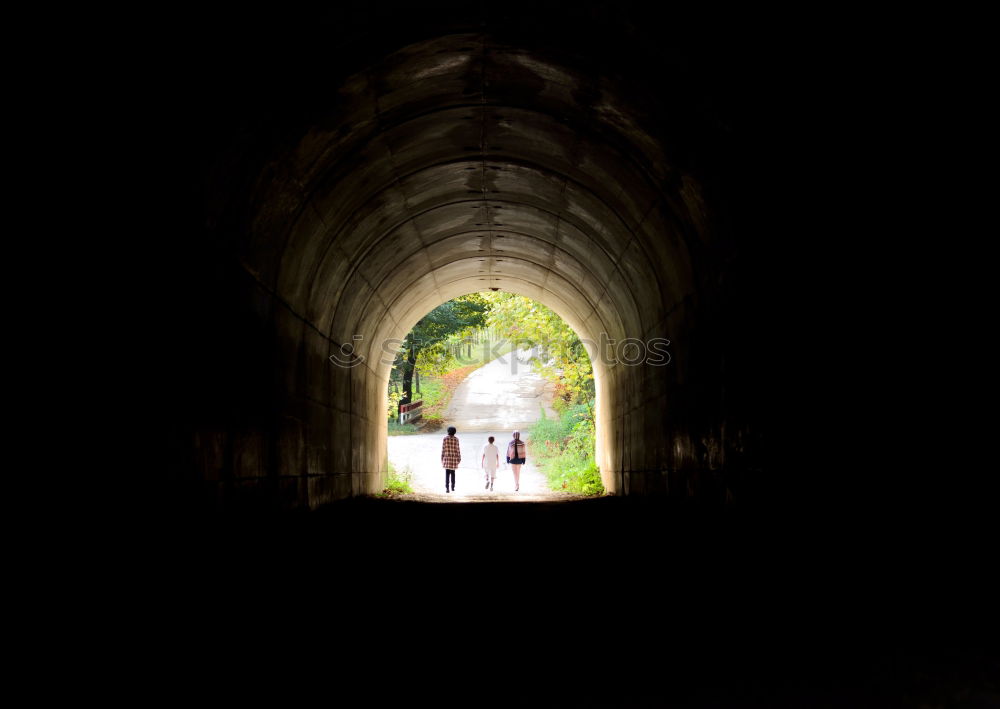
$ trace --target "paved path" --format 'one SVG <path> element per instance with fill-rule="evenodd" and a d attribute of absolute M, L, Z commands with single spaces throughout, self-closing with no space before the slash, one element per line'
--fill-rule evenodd
<path fill-rule="evenodd" d="M 505 355 L 474 371 L 457 388 L 445 418 L 445 424 L 457 426 L 463 463 L 456 471 L 456 492 L 446 494 L 444 490 L 444 471 L 440 464 L 441 442 L 446 432 L 388 437 L 388 457 L 400 474 L 407 468 L 412 472 L 411 483 L 415 491 L 414 499 L 455 502 L 574 499 L 579 496 L 549 490 L 544 475 L 534 467 L 528 427 L 540 418 L 542 406 L 550 418 L 556 415 L 551 406 L 553 391 L 548 382 L 531 370 L 528 351 L 519 351 L 520 357 Z M 512 472 L 503 461 L 507 444 L 514 429 L 520 429 L 528 445 L 528 461 L 521 469 L 520 491 L 515 492 Z M 489 435 L 493 435 L 501 455 L 501 464 L 492 493 L 484 488 L 484 476 L 480 466 L 481 450 Z"/>
<path fill-rule="evenodd" d="M 524 430 L 540 418 L 543 406 L 548 417 L 555 418 L 556 414 L 551 405 L 554 395 L 552 384 L 532 370 L 530 359 L 533 352 L 526 350 L 519 350 L 493 360 L 471 373 L 457 388 L 444 418 L 446 425 L 454 425 L 461 431 L 482 431 L 496 436 L 498 440 L 510 440 L 510 432 L 517 429 Z"/>

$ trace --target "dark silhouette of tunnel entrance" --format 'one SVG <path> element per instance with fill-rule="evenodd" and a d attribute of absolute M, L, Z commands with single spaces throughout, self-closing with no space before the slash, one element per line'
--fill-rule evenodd
<path fill-rule="evenodd" d="M 897 97 L 916 51 L 892 52 L 899 21 L 878 28 L 869 12 L 803 13 L 745 5 L 686 19 L 680 6 L 623 2 L 527 3 L 333 3 L 309 13 L 296 4 L 218 8 L 157 7 L 148 14 L 87 15 L 114 30 L 114 43 L 53 16 L 49 29 L 65 26 L 86 45 L 65 64 L 78 93 L 65 96 L 48 76 L 32 81 L 61 104 L 51 142 L 106 147 L 75 118 L 104 107 L 99 82 L 120 79 L 102 126 L 125 136 L 143 169 L 93 180 L 103 193 L 85 222 L 118 216 L 118 186 L 127 182 L 144 201 L 122 247 L 105 259 L 135 279 L 85 315 L 140 334 L 106 359 L 135 366 L 126 405 L 100 416 L 104 443 L 123 418 L 141 428 L 120 489 L 141 527 L 114 523 L 108 543 L 82 549 L 71 576 L 86 587 L 97 579 L 92 554 L 130 546 L 115 566 L 128 581 L 104 595 L 142 605 L 128 625 L 153 614 L 172 626 L 185 600 L 191 609 L 182 643 L 164 642 L 170 663 L 133 652 L 144 667 L 168 668 L 167 688 L 185 675 L 230 678 L 230 673 L 177 671 L 188 647 L 214 654 L 198 666 L 220 668 L 214 633 L 226 619 L 253 632 L 287 619 L 315 640 L 347 649 L 386 686 L 384 637 L 365 625 L 363 641 L 317 631 L 314 620 L 346 621 L 396 601 L 377 594 L 397 579 L 458 579 L 455 588 L 495 589 L 500 600 L 543 586 L 597 589 L 584 613 L 553 629 L 549 614 L 532 627 L 504 609 L 491 626 L 449 619 L 494 642 L 494 625 L 522 649 L 557 636 L 574 645 L 564 672 L 582 692 L 627 692 L 633 682 L 657 691 L 694 668 L 708 681 L 736 675 L 735 694 L 762 670 L 805 690 L 819 648 L 816 698 L 750 701 L 753 706 L 887 706 L 903 693 L 837 703 L 828 690 L 859 654 L 886 652 L 870 672 L 855 669 L 856 690 L 878 675 L 905 677 L 888 648 L 922 634 L 925 649 L 957 627 L 981 629 L 996 594 L 988 581 L 991 495 L 981 495 L 983 515 L 941 501 L 959 497 L 954 463 L 904 470 L 870 455 L 873 445 L 896 457 L 904 448 L 858 425 L 869 394 L 837 402 L 838 369 L 853 359 L 869 370 L 874 344 L 852 335 L 853 306 L 868 300 L 844 266 L 867 260 L 891 232 L 863 206 L 864 172 L 884 183 L 878 97 Z M 561 314 L 583 338 L 669 339 L 669 365 L 601 365 L 601 469 L 615 497 L 536 511 L 531 505 L 425 505 L 400 515 L 407 502 L 368 500 L 385 476 L 384 381 L 378 342 L 405 333 L 422 310 L 491 284 L 539 299 Z M 516 531 L 518 555 L 443 554 L 442 535 L 463 529 L 475 541 L 505 524 Z M 255 691 L 273 656 L 294 657 L 295 676 L 281 692 L 313 681 L 284 637 L 247 661 Z M 281 535 L 254 514 L 231 534 L 211 535 L 220 510 L 314 510 L 280 515 Z M 818 367 L 803 349 L 783 348 L 810 317 L 821 328 L 831 366 Z M 388 569 L 385 543 L 414 538 L 421 554 Z M 586 537 L 593 545 L 567 545 L 569 564 L 529 542 Z M 507 683 L 525 703 L 521 683 L 476 672 L 477 698 Z M 800 397 L 790 403 L 775 386 L 775 364 L 792 370 Z M 230 555 L 259 574 L 219 588 Z M 332 575 L 328 586 L 289 583 L 286 570 Z M 423 658 L 443 625 L 408 634 Z M 685 618 L 708 647 L 702 653 L 677 635 Z M 346 686 L 352 665 L 324 663 L 335 679 L 321 686 Z M 778 515 L 756 515 L 758 503 L 779 487 Z M 774 339 L 774 308 L 790 315 L 785 342 Z M 329 358 L 357 344 L 358 364 L 340 368 Z M 909 484 L 932 492 L 903 514 Z M 76 477 L 87 484 L 104 473 L 87 458 Z M 598 643 L 578 617 L 599 621 L 610 637 Z M 894 62 L 887 73 L 864 52 L 869 43 Z M 850 229 L 828 236 L 823 227 L 839 212 Z M 167 538 L 168 555 L 151 548 L 145 529 Z M 978 446 L 967 437 L 945 440 L 950 453 Z M 958 409 L 919 408 L 928 422 Z M 166 602 L 148 603 L 143 588 L 161 588 Z M 818 291 L 839 316 L 814 311 Z M 191 510 L 207 512 L 208 525 L 188 525 Z M 743 644 L 727 642 L 736 622 L 746 631 Z M 107 61 L 93 69 L 80 61 L 102 51 Z M 490 583 L 468 585 L 470 567 Z M 585 647 L 595 665 L 575 661 Z M 658 651 L 673 639 L 676 657 Z M 779 453 L 788 473 L 774 474 Z"/>
<path fill-rule="evenodd" d="M 181 328 L 200 344 L 172 364 L 182 375 L 173 388 L 166 485 L 199 506 L 309 508 L 380 490 L 386 473 L 385 394 L 389 370 L 384 344 L 403 337 L 423 313 L 455 296 L 492 287 L 526 295 L 554 309 L 581 337 L 596 343 L 599 463 L 606 489 L 617 495 L 661 494 L 724 502 L 752 494 L 762 463 L 751 343 L 760 297 L 752 275 L 761 254 L 734 214 L 736 155 L 724 121 L 699 102 L 694 76 L 674 48 L 616 45 L 622 56 L 597 58 L 583 46 L 597 29 L 585 18 L 589 30 L 548 43 L 500 21 L 494 31 L 455 25 L 447 32 L 424 25 L 383 36 L 351 61 L 314 52 L 289 84 L 237 82 L 235 107 L 216 100 L 198 132 L 202 147 L 203 220 L 189 252 L 183 241 L 174 247 L 190 288 Z M 645 360 L 652 341 L 669 342 L 669 364 Z M 636 63 L 643 53 L 655 69 Z"/>

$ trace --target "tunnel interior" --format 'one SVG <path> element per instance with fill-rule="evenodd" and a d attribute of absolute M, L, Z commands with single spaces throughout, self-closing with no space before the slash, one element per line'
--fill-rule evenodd
<path fill-rule="evenodd" d="M 525 295 L 553 308 L 584 339 L 598 344 L 595 368 L 599 465 L 606 490 L 617 495 L 665 495 L 721 503 L 752 499 L 765 482 L 758 350 L 751 344 L 765 315 L 763 273 L 767 236 L 756 218 L 746 146 L 751 140 L 732 92 L 736 73 L 719 40 L 675 28 L 638 29 L 634 15 L 594 7 L 570 21 L 555 6 L 533 8 L 537 23 L 522 23 L 515 14 L 466 15 L 374 10 L 303 24 L 300 17 L 242 19 L 243 25 L 207 21 L 182 71 L 181 100 L 172 104 L 188 163 L 181 183 L 188 187 L 172 211 L 177 224 L 156 265 L 176 284 L 160 324 L 172 346 L 157 408 L 170 435 L 156 485 L 183 505 L 216 509 L 246 506 L 308 509 L 380 489 L 386 472 L 385 394 L 389 371 L 383 344 L 402 337 L 424 312 L 456 296 L 492 287 Z M 669 343 L 669 366 L 621 360 L 623 342 L 646 348 L 652 339 Z M 350 367 L 330 360 L 353 350 Z"/>
<path fill-rule="evenodd" d="M 860 442 L 884 439 L 861 432 L 855 418 L 865 399 L 836 408 L 837 369 L 794 360 L 790 342 L 814 313 L 801 282 L 824 277 L 824 258 L 866 259 L 874 236 L 856 250 L 822 234 L 823 223 L 840 211 L 863 222 L 852 181 L 868 164 L 830 153 L 851 139 L 802 97 L 818 80 L 806 46 L 828 21 L 748 7 L 715 13 L 629 2 L 515 2 L 501 4 L 339 2 L 336 7 L 165 11 L 130 32 L 136 45 L 115 58 L 115 73 L 137 56 L 143 75 L 118 91 L 127 103 L 104 121 L 127 138 L 140 170 L 108 179 L 103 198 L 116 211 L 118 187 L 129 183 L 142 210 L 112 261 L 129 275 L 98 312 L 130 338 L 118 361 L 130 367 L 126 405 L 100 421 L 111 432 L 126 418 L 141 428 L 114 501 L 165 539 L 162 555 L 128 525 L 114 528 L 109 549 L 135 539 L 116 567 L 132 574 L 139 558 L 169 603 L 155 606 L 165 619 L 181 607 L 198 632 L 218 628 L 223 610 L 243 628 L 258 629 L 273 618 L 295 618 L 306 631 L 390 602 L 389 584 L 427 577 L 488 579 L 503 594 L 519 593 L 526 560 L 474 557 L 461 568 L 437 552 L 364 576 L 400 529 L 422 551 L 455 528 L 503 524 L 498 511 L 439 504 L 436 523 L 422 510 L 379 507 L 366 497 L 385 477 L 385 366 L 378 364 L 381 340 L 402 336 L 418 316 L 451 297 L 490 286 L 524 294 L 553 308 L 585 339 L 669 339 L 669 366 L 624 366 L 598 358 L 600 471 L 613 497 L 541 513 L 519 505 L 518 542 L 552 531 L 589 542 L 555 559 L 539 551 L 526 562 L 540 585 L 588 587 L 585 614 L 544 631 L 599 654 L 603 670 L 591 673 L 612 694 L 644 681 L 655 695 L 678 657 L 712 680 L 777 673 L 795 689 L 834 706 L 866 705 L 829 691 L 865 650 L 879 662 L 850 677 L 869 696 L 878 677 L 898 683 L 866 704 L 891 707 L 906 685 L 906 652 L 940 659 L 939 637 L 987 627 L 996 590 L 988 575 L 992 517 L 938 504 L 954 481 L 944 468 L 906 470 L 930 491 L 917 505 Z M 303 526 L 277 531 L 258 520 L 216 538 L 186 524 L 192 511 L 210 517 L 223 510 L 312 511 Z M 823 346 L 847 359 L 866 346 L 843 337 L 850 310 L 823 332 Z M 850 298 L 857 285 L 840 269 L 818 287 L 830 299 Z M 976 651 L 953 660 L 962 670 L 996 674 L 995 656 Z M 748 531 L 738 514 L 766 501 L 781 512 Z M 831 65 L 848 60 L 855 49 L 843 36 L 821 47 Z M 826 212 L 803 209 L 824 188 L 840 200 Z M 358 365 L 338 368 L 329 359 L 357 342 Z M 670 505 L 677 500 L 713 510 L 693 522 Z M 839 108 L 868 116 L 867 103 L 848 97 Z M 794 314 L 776 338 L 775 308 Z M 806 701 L 762 699 L 756 706 L 804 706 Z M 641 653 L 652 638 L 677 654 Z M 814 407 L 787 406 L 783 386 Z M 510 641 L 524 644 L 525 630 L 510 623 Z M 928 665 L 952 678 L 950 659 Z M 740 622 L 744 644 L 726 644 Z M 854 467 L 833 469 L 838 450 Z M 820 668 L 803 648 L 827 654 Z M 916 686 L 930 680 L 915 661 Z M 308 576 L 322 566 L 327 586 Z M 761 652 L 776 637 L 782 652 Z M 597 623 L 611 641 L 597 643 Z"/>

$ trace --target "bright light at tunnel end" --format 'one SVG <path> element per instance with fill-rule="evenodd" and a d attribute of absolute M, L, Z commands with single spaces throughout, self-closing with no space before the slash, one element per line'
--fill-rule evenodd
<path fill-rule="evenodd" d="M 592 361 L 598 361 L 607 366 L 637 366 L 641 365 L 664 366 L 671 362 L 671 355 L 668 349 L 671 340 L 664 338 L 652 338 L 645 340 L 634 338 L 626 338 L 617 341 L 602 332 L 598 342 L 585 338 L 579 338 Z M 507 344 L 509 340 L 498 340 L 491 346 L 488 340 L 475 345 L 472 356 L 462 354 L 461 347 L 454 357 L 462 364 L 484 363 L 498 359 L 507 364 L 499 350 Z M 355 351 L 364 339 L 363 335 L 354 335 L 351 342 L 341 344 L 338 351 L 328 357 L 335 366 L 347 368 L 358 366 L 366 361 L 366 357 Z M 380 364 L 391 365 L 404 341 L 397 338 L 382 340 Z M 546 343 L 519 343 L 513 340 L 511 352 L 536 348 L 544 355 L 547 349 Z M 516 372 L 518 360 L 516 356 L 510 358 L 512 372 Z"/>

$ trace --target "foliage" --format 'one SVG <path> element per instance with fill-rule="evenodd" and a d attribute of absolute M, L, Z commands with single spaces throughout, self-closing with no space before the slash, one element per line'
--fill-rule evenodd
<path fill-rule="evenodd" d="M 471 294 L 448 301 L 435 308 L 417 322 L 402 343 L 394 365 L 402 372 L 403 392 L 402 402 L 412 401 L 412 380 L 414 367 L 418 365 L 418 358 L 422 350 L 433 348 L 452 335 L 470 332 L 485 325 L 485 315 L 488 305 L 483 296 L 479 294 Z M 440 366 L 435 365 L 436 358 L 432 354 L 424 358 L 428 371 L 444 371 L 441 367 L 447 365 L 446 361 Z"/>
<path fill-rule="evenodd" d="M 422 386 L 428 376 L 440 376 L 452 369 L 459 366 L 454 356 L 453 349 L 444 342 L 440 342 L 423 348 L 418 352 L 415 363 L 421 374 L 421 382 Z"/>
<path fill-rule="evenodd" d="M 544 450 L 553 450 L 558 448 L 566 436 L 562 425 L 559 419 L 547 419 L 543 410 L 542 414 L 543 418 L 539 419 L 532 427 L 530 436 L 533 448 L 536 452 L 540 446 Z"/>
<path fill-rule="evenodd" d="M 444 426 L 443 415 L 449 405 L 455 390 L 461 381 L 478 366 L 474 364 L 452 370 L 439 377 L 421 377 L 421 394 L 415 398 L 423 401 L 422 417 L 413 424 L 405 424 L 401 425 L 391 419 L 388 424 L 388 435 L 403 435 L 413 433 L 423 433 L 436 430 Z"/>
<path fill-rule="evenodd" d="M 526 297 L 504 292 L 489 292 L 481 296 L 490 305 L 486 315 L 487 326 L 511 340 L 519 347 L 539 347 L 542 352 L 541 360 L 536 360 L 536 365 L 542 375 L 560 385 L 562 398 L 570 403 L 593 401 L 594 396 L 593 373 L 590 359 L 580 340 L 570 327 L 554 312 L 545 306 Z"/>
<path fill-rule="evenodd" d="M 387 415 L 390 421 L 396 419 L 398 415 L 398 408 L 401 395 L 398 391 L 394 391 L 390 384 L 388 395 Z"/>
<path fill-rule="evenodd" d="M 402 471 L 397 472 L 390 460 L 388 467 L 388 472 L 386 484 L 381 493 L 376 494 L 380 497 L 390 497 L 398 495 L 413 493 L 412 482 L 413 474 L 412 469 L 408 466 L 404 466 Z"/>
<path fill-rule="evenodd" d="M 422 348 L 417 354 L 416 365 L 422 376 L 441 376 L 452 370 L 472 364 L 482 365 L 495 358 L 508 353 L 512 348 L 512 344 L 493 331 L 483 327 L 463 329 L 448 336 L 441 341 Z"/>
<path fill-rule="evenodd" d="M 420 394 L 415 393 L 415 400 L 422 400 L 424 403 L 424 416 L 428 408 L 436 405 L 444 394 L 441 377 L 426 377 L 421 374 L 420 381 Z"/>
<path fill-rule="evenodd" d="M 605 493 L 599 470 L 594 459 L 595 428 L 592 410 L 585 404 L 579 404 L 565 409 L 558 419 L 548 419 L 542 410 L 542 417 L 532 427 L 530 433 L 533 454 L 552 488 L 587 495 L 597 495 Z"/>
<path fill-rule="evenodd" d="M 453 334 L 466 334 L 484 325 L 487 304 L 482 295 L 472 294 L 445 302 L 431 311 L 417 322 L 404 341 L 402 349 L 407 351 L 412 343 L 418 351 L 440 343 Z"/>
<path fill-rule="evenodd" d="M 593 459 L 583 459 L 564 452 L 548 461 L 545 470 L 551 488 L 558 490 L 563 490 L 585 495 L 601 495 L 605 492 L 599 470 Z"/>
<path fill-rule="evenodd" d="M 493 357 L 505 354 L 516 348 L 539 348 L 541 355 L 533 360 L 533 366 L 557 387 L 553 405 L 560 417 L 554 420 L 541 419 L 532 431 L 532 439 L 536 452 L 554 487 L 595 495 L 603 490 L 594 460 L 593 377 L 590 359 L 579 338 L 559 316 L 548 308 L 525 297 L 503 292 L 484 292 L 455 299 L 439 306 L 422 318 L 408 335 L 397 357 L 396 367 L 402 374 L 404 393 L 394 399 L 390 389 L 389 417 L 395 419 L 398 401 L 424 400 L 423 417 L 419 424 L 401 426 L 389 420 L 389 435 L 395 435 L 433 430 L 444 425 L 443 417 L 455 388 L 467 374 Z M 411 385 L 414 368 L 420 371 L 421 393 L 414 396 Z M 486 347 L 490 356 L 482 357 Z"/>

